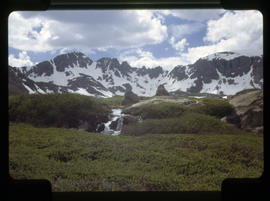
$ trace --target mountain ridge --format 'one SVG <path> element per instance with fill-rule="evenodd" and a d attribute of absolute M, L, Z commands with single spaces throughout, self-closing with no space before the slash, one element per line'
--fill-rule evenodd
<path fill-rule="evenodd" d="M 115 58 L 103 57 L 96 61 L 92 60 L 81 52 L 72 52 L 59 55 L 50 60 L 44 61 L 30 67 L 22 67 L 18 68 L 9 66 L 9 90 L 10 94 L 19 93 L 49 93 L 78 93 L 91 96 L 110 97 L 116 95 L 124 95 L 125 92 L 130 90 L 141 96 L 151 96 L 155 95 L 157 87 L 162 84 L 170 92 L 179 91 L 197 93 L 204 93 L 232 95 L 244 89 L 253 88 L 262 88 L 263 84 L 263 60 L 262 56 L 247 56 L 231 52 L 220 52 L 198 59 L 195 63 L 187 65 L 177 65 L 171 71 L 165 70 L 160 66 L 153 68 L 148 68 L 144 67 L 140 68 L 130 66 L 126 61 L 120 62 Z"/>

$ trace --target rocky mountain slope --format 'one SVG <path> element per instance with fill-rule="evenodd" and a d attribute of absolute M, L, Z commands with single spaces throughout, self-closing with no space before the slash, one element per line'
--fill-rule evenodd
<path fill-rule="evenodd" d="M 183 92 L 194 93 L 204 93 L 232 95 L 244 89 L 257 88 L 262 88 L 263 84 L 263 58 L 258 56 L 250 57 L 231 52 L 224 52 L 218 53 L 199 59 L 193 64 L 185 66 L 180 65 L 175 67 L 170 71 L 166 71 L 162 67 L 150 68 L 145 67 L 141 68 L 132 67 L 126 62 L 120 63 L 116 58 L 102 58 L 96 61 L 93 61 L 81 52 L 73 52 L 57 56 L 51 60 L 45 61 L 31 67 L 23 67 L 19 68 L 13 67 L 9 67 L 9 93 L 78 93 L 91 96 L 108 97 L 116 95 L 124 95 L 125 92 L 130 90 L 136 94 L 142 96 L 154 96 L 159 85 L 164 85 L 165 89 L 172 94 L 178 94 Z"/>

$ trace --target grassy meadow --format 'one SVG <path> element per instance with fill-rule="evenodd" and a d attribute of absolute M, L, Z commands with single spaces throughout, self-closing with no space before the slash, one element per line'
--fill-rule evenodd
<path fill-rule="evenodd" d="M 9 98 L 9 114 L 11 118 L 9 126 L 9 174 L 15 179 L 48 179 L 52 184 L 52 191 L 190 191 L 205 191 L 220 190 L 222 181 L 226 178 L 257 178 L 263 173 L 263 137 L 254 133 L 244 132 L 233 126 L 220 121 L 219 117 L 231 112 L 231 108 L 225 100 L 202 100 L 202 104 L 193 108 L 186 106 L 169 103 L 145 106 L 129 111 L 130 114 L 143 115 L 144 119 L 143 123 L 133 123 L 126 125 L 123 129 L 123 134 L 116 136 L 107 135 L 79 130 L 70 126 L 61 127 L 70 123 L 64 121 L 64 116 L 59 116 L 68 102 L 74 110 L 69 109 L 67 114 L 76 114 L 78 118 L 87 119 L 89 114 L 91 118 L 99 114 L 106 115 L 111 107 L 118 107 L 123 97 L 114 97 L 110 99 L 101 99 L 87 98 L 77 95 L 66 95 L 64 100 L 55 101 L 58 96 L 39 95 L 41 96 L 26 95 L 22 96 L 13 96 Z M 43 117 L 38 115 L 40 111 L 53 112 L 50 107 L 58 111 L 54 113 L 56 119 L 63 117 L 58 126 L 43 121 Z M 88 105 L 78 112 L 75 109 L 84 104 Z M 65 117 L 72 123 L 76 120 Z M 31 101 L 37 102 L 40 106 L 34 105 Z M 22 118 L 23 113 L 27 118 Z M 39 103 L 34 97 L 38 97 Z"/>

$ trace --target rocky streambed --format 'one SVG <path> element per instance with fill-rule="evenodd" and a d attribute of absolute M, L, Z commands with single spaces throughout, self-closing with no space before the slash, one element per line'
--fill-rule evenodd
<path fill-rule="evenodd" d="M 123 126 L 123 119 L 124 115 L 121 108 L 114 108 L 116 109 L 112 109 L 112 111 L 110 115 L 109 116 L 109 120 L 105 123 L 104 123 L 97 128 L 101 133 L 105 134 L 109 134 L 115 136 L 120 134 Z"/>

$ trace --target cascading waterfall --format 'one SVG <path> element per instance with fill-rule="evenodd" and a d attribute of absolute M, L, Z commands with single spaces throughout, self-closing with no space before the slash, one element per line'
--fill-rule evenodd
<path fill-rule="evenodd" d="M 109 117 L 109 121 L 104 124 L 105 127 L 103 131 L 100 132 L 104 134 L 109 134 L 115 136 L 119 135 L 121 132 L 123 126 L 124 114 L 122 114 L 122 109 L 118 108 L 116 109 L 112 109 L 112 112 Z M 110 126 L 116 121 L 117 121 L 117 125 L 115 126 Z M 111 127 L 115 127 L 116 128 L 111 128 Z"/>

